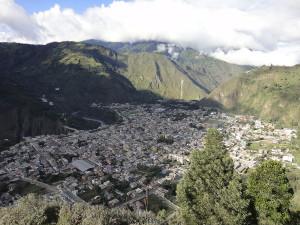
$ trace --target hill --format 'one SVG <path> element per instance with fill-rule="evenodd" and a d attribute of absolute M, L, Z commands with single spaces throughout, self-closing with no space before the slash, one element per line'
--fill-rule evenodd
<path fill-rule="evenodd" d="M 170 60 L 179 67 L 181 71 L 195 83 L 204 90 L 208 93 L 225 81 L 246 71 L 252 67 L 246 66 L 241 66 L 233 64 L 228 63 L 203 54 L 191 48 L 184 48 L 180 46 L 173 44 L 164 42 L 152 41 L 145 41 L 129 43 L 130 42 L 107 42 L 96 40 L 88 40 L 84 42 L 95 45 L 99 45 L 107 47 L 116 51 L 123 54 L 148 53 L 153 53 L 165 55 Z"/>
<path fill-rule="evenodd" d="M 82 43 L 66 42 L 61 43 L 53 43 L 46 45 L 29 45 L 9 43 L 0 43 L 0 91 L 1 95 L 0 104 L 1 113 L 0 118 L 1 125 L 0 130 L 0 146 L 19 141 L 22 137 L 48 133 L 60 133 L 64 130 L 63 125 L 78 124 L 71 115 L 75 112 L 81 112 L 84 116 L 90 113 L 90 105 L 95 102 L 100 103 L 122 102 L 146 100 L 157 97 L 149 93 L 137 91 L 128 79 L 122 75 L 118 73 L 118 68 L 127 67 L 122 62 L 118 60 L 118 54 L 112 50 L 99 46 L 94 46 Z M 111 121 L 112 113 L 99 110 L 92 115 L 97 115 L 97 119 Z M 91 128 L 90 124 L 85 124 L 81 121 L 78 128 L 86 127 Z"/>
<path fill-rule="evenodd" d="M 222 104 L 224 108 L 235 112 L 253 114 L 267 120 L 270 120 L 279 124 L 291 126 L 299 125 L 300 115 L 300 65 L 292 67 L 263 67 L 252 72 L 246 76 L 234 78 L 217 88 L 209 97 L 209 98 Z"/>

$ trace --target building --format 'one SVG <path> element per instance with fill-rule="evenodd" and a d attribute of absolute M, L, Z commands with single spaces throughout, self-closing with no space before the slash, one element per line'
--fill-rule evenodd
<path fill-rule="evenodd" d="M 72 166 L 74 166 L 74 167 L 82 172 L 85 172 L 94 168 L 95 166 L 85 160 L 76 160 L 72 162 Z"/>

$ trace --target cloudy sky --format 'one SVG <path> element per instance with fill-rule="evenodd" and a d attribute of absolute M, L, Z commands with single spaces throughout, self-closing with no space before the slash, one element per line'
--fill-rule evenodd
<path fill-rule="evenodd" d="M 57 41 L 64 41 L 68 40 L 77 41 L 88 39 L 99 39 L 109 41 L 123 41 L 156 40 L 173 42 L 185 46 L 193 47 L 202 52 L 227 61 L 240 64 L 262 65 L 266 64 L 285 65 L 294 65 L 300 63 L 300 0 L 129 0 L 123 1 L 95 0 L 0 0 L 0 42 L 15 42 L 41 44 Z"/>

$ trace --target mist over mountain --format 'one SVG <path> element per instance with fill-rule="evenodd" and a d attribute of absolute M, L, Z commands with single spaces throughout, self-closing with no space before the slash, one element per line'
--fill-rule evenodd
<path fill-rule="evenodd" d="M 140 53 L 145 52 L 152 53 L 156 53 L 164 55 L 176 65 L 184 73 L 197 84 L 203 88 L 207 92 L 209 92 L 215 88 L 221 83 L 227 80 L 254 67 L 249 66 L 242 66 L 228 63 L 209 56 L 198 51 L 192 48 L 185 48 L 181 46 L 172 43 L 153 41 L 125 42 L 108 42 L 96 40 L 88 40 L 84 42 L 93 44 L 100 45 L 110 48 L 118 52 L 128 55 Z"/>

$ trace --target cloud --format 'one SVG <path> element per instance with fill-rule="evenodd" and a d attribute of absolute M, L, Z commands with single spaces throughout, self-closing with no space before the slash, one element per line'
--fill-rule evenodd
<path fill-rule="evenodd" d="M 34 19 L 30 17 L 22 7 L 18 5 L 12 0 L 0 0 L 0 35 L 1 41 L 32 42 L 38 42 L 40 37 L 40 33 L 41 27 L 38 27 Z"/>
<path fill-rule="evenodd" d="M 228 62 L 235 63 L 243 65 L 253 65 L 257 66 L 264 65 L 279 65 L 292 66 L 300 62 L 300 46 L 281 46 L 271 51 L 264 51 L 250 50 L 247 48 L 243 48 L 236 50 L 230 50 L 226 52 L 218 48 L 215 52 L 211 53 L 211 56 L 224 60 Z"/>
<path fill-rule="evenodd" d="M 0 41 L 14 41 L 30 43 L 46 43 L 54 41 L 63 41 L 68 40 L 79 41 L 92 38 L 113 41 L 159 40 L 173 42 L 186 46 L 190 46 L 224 60 L 236 63 L 258 65 L 269 64 L 292 65 L 300 63 L 300 2 L 293 0 L 179 0 L 147 0 L 115 1 L 108 6 L 101 5 L 89 8 L 81 14 L 77 14 L 71 9 L 63 9 L 57 4 L 48 10 L 35 13 L 30 15 L 12 0 L 0 0 Z"/>

